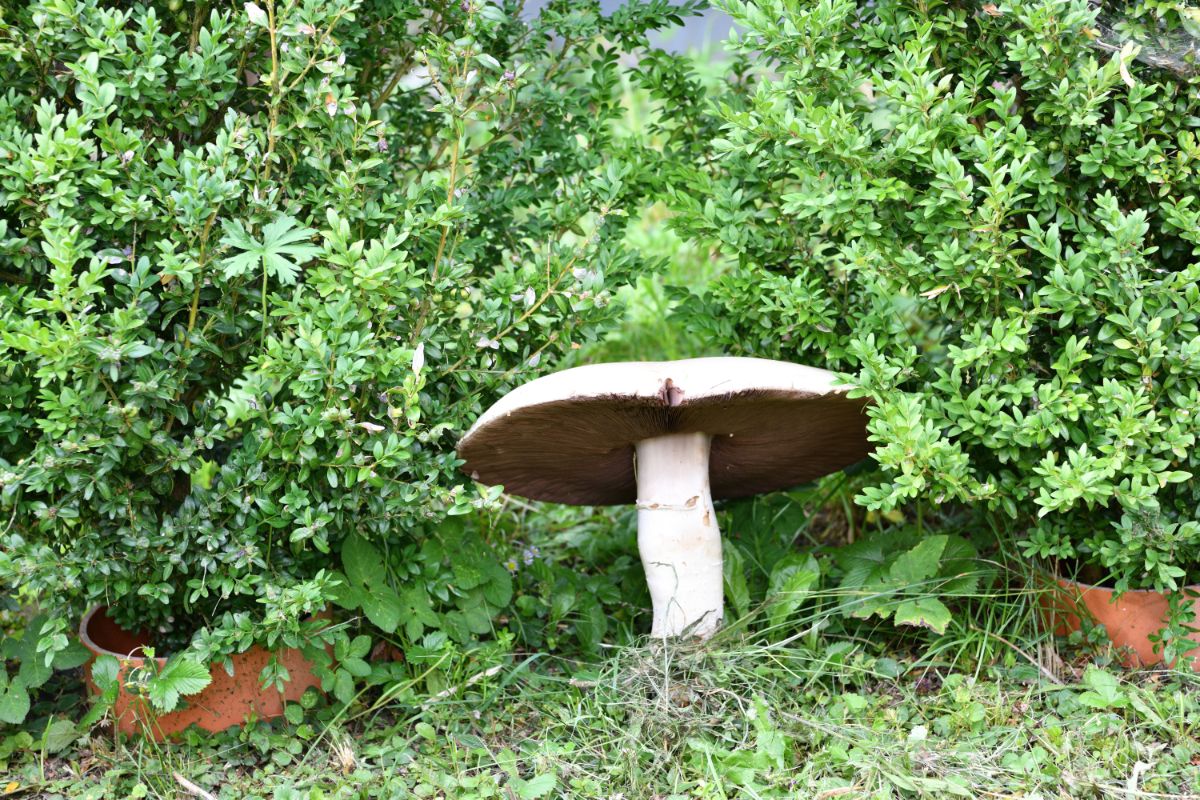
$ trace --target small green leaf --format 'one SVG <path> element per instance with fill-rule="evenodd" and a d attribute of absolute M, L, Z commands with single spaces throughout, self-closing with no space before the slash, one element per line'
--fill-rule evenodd
<path fill-rule="evenodd" d="M 1089 666 L 1085 672 L 1081 683 L 1089 689 L 1078 695 L 1079 701 L 1088 707 L 1100 710 L 1123 708 L 1128 705 L 1128 699 L 1121 689 L 1119 680 L 1113 675 L 1095 666 Z"/>
<path fill-rule="evenodd" d="M 151 703 L 161 712 L 169 712 L 177 707 L 180 697 L 198 693 L 212 683 L 210 670 L 193 659 L 182 657 L 177 657 L 169 660 L 160 673 L 149 680 L 147 687 Z"/>
<path fill-rule="evenodd" d="M 297 725 L 301 724 L 304 718 L 304 709 L 299 703 L 289 703 L 285 706 L 284 715 L 288 722 L 293 725 Z"/>

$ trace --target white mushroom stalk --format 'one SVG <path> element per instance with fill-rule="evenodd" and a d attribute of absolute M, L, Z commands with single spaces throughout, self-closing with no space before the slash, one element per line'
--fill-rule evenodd
<path fill-rule="evenodd" d="M 720 535 L 710 493 L 709 474 L 710 436 L 704 433 L 680 433 L 647 439 L 636 443 L 636 465 L 638 525 L 638 545 L 653 605 L 651 636 L 665 638 L 687 634 L 707 639 L 723 621 L 723 562 Z"/>

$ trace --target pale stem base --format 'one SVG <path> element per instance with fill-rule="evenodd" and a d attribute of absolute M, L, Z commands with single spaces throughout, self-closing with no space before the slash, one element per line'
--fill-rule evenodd
<path fill-rule="evenodd" d="M 684 633 L 706 639 L 721 625 L 723 617 L 723 571 L 720 535 L 710 493 L 709 476 L 710 437 L 706 434 L 670 434 L 642 441 L 636 445 L 636 469 L 638 496 L 638 545 L 653 604 L 652 636 L 662 638 L 678 636 Z"/>

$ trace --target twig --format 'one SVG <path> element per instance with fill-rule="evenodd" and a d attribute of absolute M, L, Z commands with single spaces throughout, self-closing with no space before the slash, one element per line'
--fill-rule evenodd
<path fill-rule="evenodd" d="M 421 705 L 421 711 L 428 710 L 435 702 L 452 696 L 461 690 L 471 686 L 485 678 L 493 676 L 502 670 L 503 665 L 496 665 L 474 675 L 460 685 L 450 687 L 438 693 Z"/>
<path fill-rule="evenodd" d="M 185 792 L 201 800 L 217 800 L 216 796 L 190 781 L 178 772 L 174 772 L 173 777 Z"/>
<path fill-rule="evenodd" d="M 268 142 L 267 150 L 264 156 L 261 178 L 264 182 L 269 178 L 271 169 L 271 162 L 275 149 L 278 123 L 279 105 L 282 99 L 279 84 L 280 77 L 276 29 L 275 0 L 267 0 L 268 26 L 272 69 L 270 79 L 270 84 Z"/>

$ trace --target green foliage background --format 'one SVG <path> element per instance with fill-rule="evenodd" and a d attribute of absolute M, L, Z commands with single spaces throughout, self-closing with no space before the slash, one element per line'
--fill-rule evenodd
<path fill-rule="evenodd" d="M 711 240 L 737 264 L 700 294 L 682 295 L 677 319 L 732 353 L 779 358 L 837 368 L 874 400 L 870 426 L 882 472 L 859 496 L 869 509 L 887 510 L 918 500 L 944 506 L 965 503 L 990 512 L 997 528 L 1024 534 L 1026 555 L 1093 563 L 1120 587 L 1173 588 L 1200 575 L 1200 489 L 1195 481 L 1200 381 L 1200 208 L 1197 204 L 1200 106 L 1196 80 L 1136 63 L 1136 49 L 1100 50 L 1095 8 L 1083 0 L 1016 0 L 1006 3 L 815 0 L 730 1 L 727 6 L 746 33 L 736 47 L 748 68 L 713 105 L 721 134 L 701 157 L 682 167 L 670 196 L 681 236 Z M 1127 35 L 1149 42 L 1184 25 L 1173 5 L 1149 3 L 1127 7 Z"/>
<path fill-rule="evenodd" d="M 180 647 L 200 628 L 194 649 L 211 658 L 251 644 L 307 644 L 302 619 L 333 601 L 362 612 L 382 632 L 413 644 L 429 631 L 462 642 L 492 631 L 492 617 L 512 596 L 512 580 L 478 526 L 443 524 L 486 503 L 455 470 L 454 442 L 480 411 L 505 390 L 550 368 L 613 321 L 612 291 L 653 267 L 622 243 L 628 209 L 638 205 L 651 179 L 643 143 L 614 133 L 620 110 L 619 54 L 644 50 L 648 31 L 690 12 L 653 0 L 603 18 L 596 6 L 558 1 L 527 22 L 516 3 L 319 0 L 177 4 L 46 0 L 4 6 L 0 16 L 0 330 L 0 586 L 49 611 L 37 648 L 50 663 L 84 605 L 105 602 L 125 625 L 156 627 L 164 647 Z"/>
<path fill-rule="evenodd" d="M 152 627 L 163 650 L 188 650 L 172 669 L 194 683 L 205 662 L 260 643 L 306 647 L 321 666 L 324 690 L 347 709 L 366 685 L 417 704 L 528 649 L 584 655 L 638 631 L 645 604 L 630 512 L 548 509 L 475 489 L 456 470 L 454 442 L 481 411 L 508 388 L 576 360 L 746 354 L 836 368 L 870 397 L 878 472 L 833 480 L 818 492 L 723 507 L 730 609 L 776 635 L 813 637 L 830 619 L 882 618 L 942 635 L 956 624 L 945 600 L 989 589 L 974 546 L 995 531 L 1019 535 L 1025 557 L 1095 565 L 1120 587 L 1172 588 L 1198 577 L 1200 494 L 1193 479 L 1200 398 L 1200 227 L 1197 81 L 1136 63 L 1132 49 L 1104 50 L 1096 9 L 1083 0 L 1014 0 L 1008 3 L 802 0 L 726 4 L 744 32 L 729 61 L 704 65 L 648 47 L 647 34 L 700 7 L 645 0 L 603 17 L 596 4 L 557 0 L 531 20 L 516 1 L 292 0 L 196 4 L 42 0 L 0 7 L 0 593 L 44 613 L 1 649 L 0 721 L 21 722 L 34 690 L 83 659 L 69 633 L 84 606 L 105 602 L 123 624 Z M 795 551 L 815 519 L 838 507 L 853 544 L 829 559 Z M 1149 2 L 1127 10 L 1130 36 L 1167 35 L 1190 23 L 1172 4 Z M 862 537 L 865 520 L 903 519 L 913 504 L 917 522 Z M 181 689 L 168 672 L 147 678 L 147 691 L 177 700 Z M 379 638 L 403 649 L 404 665 L 380 657 Z M 352 624 L 305 621 L 325 607 Z M 646 228 L 626 225 L 653 200 Z"/>

